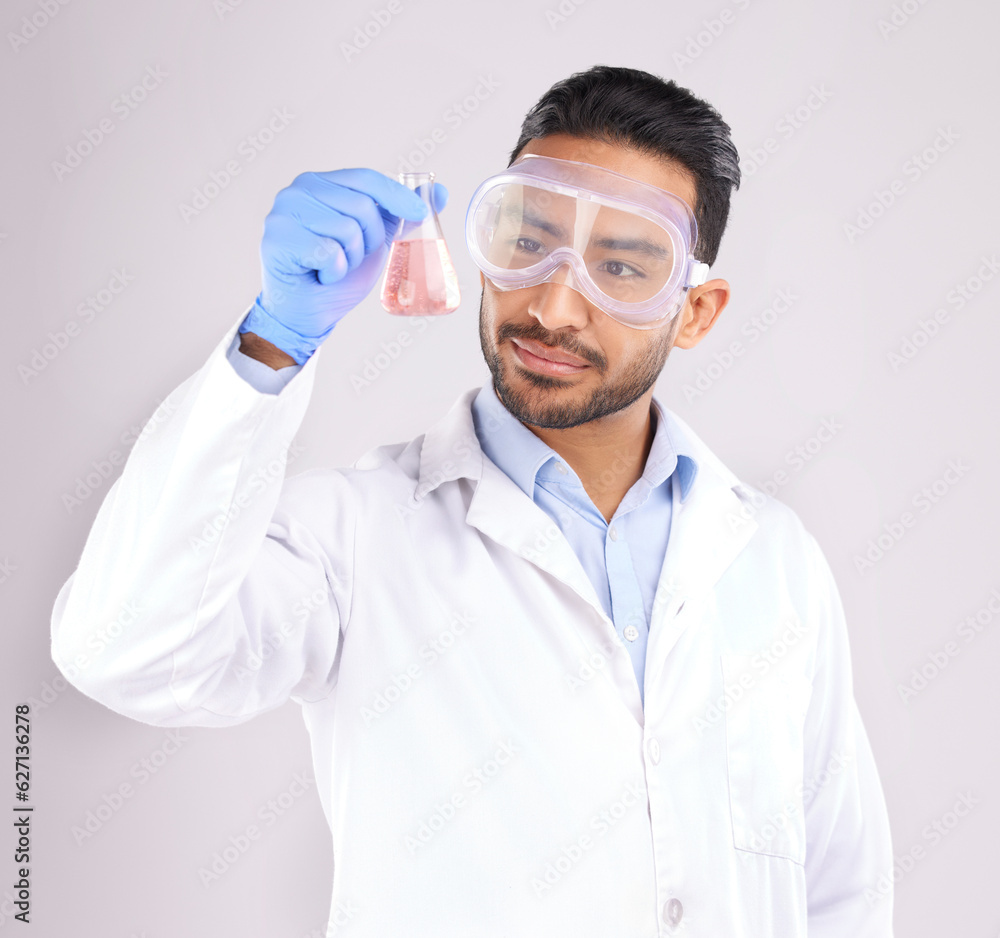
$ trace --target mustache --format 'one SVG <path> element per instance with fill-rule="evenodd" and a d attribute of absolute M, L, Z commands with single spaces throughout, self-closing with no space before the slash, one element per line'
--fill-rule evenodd
<path fill-rule="evenodd" d="M 567 334 L 554 333 L 550 332 L 536 322 L 532 324 L 519 324 L 507 322 L 501 325 L 497 331 L 497 345 L 508 338 L 519 338 L 533 340 L 553 348 L 560 348 L 596 366 L 599 370 L 603 370 L 607 364 L 607 358 L 600 353 L 571 339 Z"/>

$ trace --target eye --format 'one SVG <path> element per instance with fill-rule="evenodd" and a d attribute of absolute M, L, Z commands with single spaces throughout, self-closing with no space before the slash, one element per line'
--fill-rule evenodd
<path fill-rule="evenodd" d="M 633 267 L 621 261 L 613 261 L 605 261 L 599 268 L 615 278 L 644 278 L 645 274 Z"/>
<path fill-rule="evenodd" d="M 521 237 L 516 241 L 517 248 L 525 253 L 532 254 L 538 254 L 543 253 L 544 247 L 538 240 L 525 237 Z"/>

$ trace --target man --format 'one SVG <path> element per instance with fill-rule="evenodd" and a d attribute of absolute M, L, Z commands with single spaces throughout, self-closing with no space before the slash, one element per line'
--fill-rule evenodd
<path fill-rule="evenodd" d="M 653 386 L 672 347 L 692 348 L 708 333 L 729 300 L 729 284 L 708 276 L 740 174 L 728 127 L 711 107 L 677 86 L 636 70 L 598 67 L 555 85 L 527 116 L 508 171 L 486 181 L 469 206 L 468 242 L 483 275 L 479 335 L 492 380 L 460 396 L 446 416 L 414 441 L 378 447 L 350 468 L 282 478 L 287 451 L 307 407 L 319 344 L 376 283 L 399 219 L 420 220 L 425 210 L 412 191 L 367 169 L 303 174 L 278 195 L 264 228 L 262 292 L 197 374 L 169 397 L 168 412 L 138 444 L 97 517 L 77 571 L 60 592 L 53 616 L 53 657 L 77 687 L 116 711 L 156 725 L 233 725 L 294 698 L 311 735 L 319 792 L 335 841 L 332 934 L 580 936 L 890 936 L 891 896 L 869 905 L 863 894 L 892 863 L 886 812 L 872 756 L 853 697 L 847 633 L 835 584 L 816 543 L 789 509 L 742 484 L 681 421 L 654 399 Z M 128 608 L 128 626 L 107 629 Z"/>

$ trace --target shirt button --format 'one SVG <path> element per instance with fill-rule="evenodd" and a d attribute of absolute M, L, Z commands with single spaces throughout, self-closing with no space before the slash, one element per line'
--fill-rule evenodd
<path fill-rule="evenodd" d="M 683 916 L 683 907 L 681 902 L 676 898 L 672 898 L 664 904 L 662 915 L 665 922 L 672 926 L 676 926 L 680 924 Z"/>
<path fill-rule="evenodd" d="M 562 462 L 557 462 L 556 467 L 557 471 L 561 474 L 566 474 L 568 470 Z"/>
<path fill-rule="evenodd" d="M 609 529 L 608 533 L 611 540 L 616 542 L 618 538 L 618 532 L 613 524 Z"/>
<path fill-rule="evenodd" d="M 647 750 L 649 758 L 653 765 L 659 764 L 660 756 L 660 749 L 659 744 L 656 738 L 649 738 L 647 745 Z"/>
<path fill-rule="evenodd" d="M 633 625 L 627 625 L 623 631 L 624 636 L 629 642 L 633 642 L 639 637 L 639 630 Z"/>

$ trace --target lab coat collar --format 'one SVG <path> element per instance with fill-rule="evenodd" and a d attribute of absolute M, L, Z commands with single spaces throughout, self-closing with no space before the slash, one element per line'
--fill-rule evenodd
<path fill-rule="evenodd" d="M 482 477 L 485 457 L 476 435 L 472 414 L 472 403 L 481 388 L 471 388 L 460 395 L 445 416 L 427 430 L 421 448 L 418 489 L 425 496 L 443 482 L 465 477 L 477 481 Z M 654 394 L 654 403 L 662 418 L 666 420 L 676 451 L 689 454 L 696 466 L 704 468 L 705 483 L 714 487 L 722 486 L 731 491 L 742 501 L 750 500 L 749 490 L 697 436 L 683 420 L 657 400 Z M 684 479 L 683 496 L 687 496 L 695 477 L 703 473 L 692 473 L 692 479 Z"/>
<path fill-rule="evenodd" d="M 421 447 L 417 493 L 424 498 L 442 483 L 465 477 L 476 481 L 481 477 L 485 456 L 476 436 L 472 414 L 471 405 L 479 389 L 473 388 L 462 393 L 444 417 L 426 431 Z"/>

